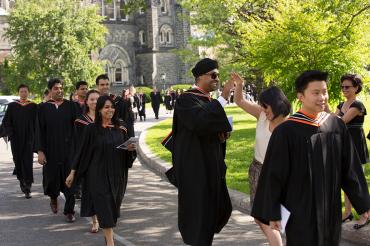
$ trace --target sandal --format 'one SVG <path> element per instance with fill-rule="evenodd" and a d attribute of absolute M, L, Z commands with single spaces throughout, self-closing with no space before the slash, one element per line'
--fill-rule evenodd
<path fill-rule="evenodd" d="M 368 217 L 366 221 L 366 222 L 362 224 L 356 224 L 358 223 L 354 224 L 353 228 L 356 230 L 362 229 L 361 228 L 366 226 L 366 225 L 370 224 L 370 220 Z"/>
<path fill-rule="evenodd" d="M 352 213 L 350 213 L 346 218 L 342 219 L 342 223 L 344 223 L 348 221 L 352 221 L 354 217 Z"/>

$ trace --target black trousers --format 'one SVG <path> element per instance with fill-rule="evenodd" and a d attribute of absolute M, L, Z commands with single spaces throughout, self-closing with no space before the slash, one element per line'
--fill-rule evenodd
<path fill-rule="evenodd" d="M 75 213 L 74 209 L 75 205 L 75 195 L 74 197 L 76 186 L 72 186 L 71 188 L 63 188 L 65 189 L 61 192 L 64 194 L 65 200 L 64 211 L 63 213 L 64 215 L 69 214 L 73 214 Z M 52 195 L 54 196 L 50 196 L 51 199 L 57 199 L 58 196 Z"/>
<path fill-rule="evenodd" d="M 159 108 L 159 104 L 158 106 L 156 105 L 153 106 L 152 104 L 152 106 L 155 116 L 156 120 L 158 118 Z"/>

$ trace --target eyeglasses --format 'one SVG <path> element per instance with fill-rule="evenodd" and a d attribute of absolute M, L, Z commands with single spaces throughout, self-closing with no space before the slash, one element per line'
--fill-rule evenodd
<path fill-rule="evenodd" d="M 206 75 L 210 75 L 212 79 L 220 78 L 219 77 L 219 73 L 215 72 L 210 74 L 204 74 Z"/>
<path fill-rule="evenodd" d="M 347 90 L 352 87 L 354 86 L 341 86 L 341 89 L 344 90 L 344 89 Z"/>

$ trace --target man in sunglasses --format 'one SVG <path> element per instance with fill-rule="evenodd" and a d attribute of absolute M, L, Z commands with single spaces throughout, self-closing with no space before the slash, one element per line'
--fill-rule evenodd
<path fill-rule="evenodd" d="M 231 131 L 231 127 L 223 107 L 225 106 L 231 90 L 234 86 L 232 82 L 227 82 L 219 99 L 211 99 L 210 93 L 218 88 L 220 82 L 219 80 L 218 61 L 206 58 L 197 63 L 192 70 L 195 80 L 193 88 L 185 92 L 177 99 L 174 113 L 172 135 L 173 139 L 172 154 L 176 183 L 178 187 L 178 226 L 184 242 L 191 245 L 212 245 L 214 234 L 220 232 L 229 219 L 232 209 L 229 195 L 227 190 L 225 177 L 226 171 L 226 166 L 224 161 L 226 146 L 225 142 Z"/>

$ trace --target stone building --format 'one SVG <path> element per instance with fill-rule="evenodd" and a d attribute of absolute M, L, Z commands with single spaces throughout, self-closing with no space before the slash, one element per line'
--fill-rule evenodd
<path fill-rule="evenodd" d="M 159 88 L 167 88 L 170 84 L 187 83 L 192 83 L 192 79 L 188 77 L 189 65 L 183 63 L 173 50 L 187 47 L 187 41 L 190 36 L 190 26 L 181 16 L 188 13 L 174 0 L 147 0 L 147 8 L 128 15 L 124 11 L 125 0 L 82 0 L 82 4 L 95 4 L 99 6 L 99 13 L 105 17 L 104 25 L 108 28 L 109 32 L 106 38 L 107 42 L 105 47 L 99 51 L 99 59 L 105 61 L 105 69 L 111 80 L 113 85 L 112 89 L 117 93 L 130 85 L 141 86 L 139 85 L 151 86 L 155 85 Z M 2 28 L 6 26 L 6 17 L 8 10 L 14 1 L 4 0 L 0 0 L 0 33 Z M 0 57 L 4 49 L 9 54 L 10 46 L 6 41 L 5 44 L 0 43 Z M 4 18 L 1 15 L 3 12 Z"/>
<path fill-rule="evenodd" d="M 9 14 L 9 10 L 12 6 L 14 3 L 14 1 L 4 0 L 0 0 L 0 62 L 3 62 L 5 58 L 9 56 L 10 54 L 11 45 L 10 45 L 8 40 L 4 38 L 5 30 L 8 26 L 7 21 L 7 17 Z"/>
<path fill-rule="evenodd" d="M 180 16 L 187 14 L 175 0 L 147 0 L 148 8 L 129 15 L 125 14 L 124 8 L 125 0 L 113 0 L 109 3 L 103 0 L 91 1 L 99 5 L 101 14 L 106 18 L 104 22 L 110 33 L 106 36 L 107 44 L 99 53 L 99 59 L 105 61 L 106 65 L 105 69 L 111 80 L 115 91 L 119 91 L 120 89 L 132 84 L 137 86 L 144 85 L 150 86 L 155 85 L 159 88 L 165 88 L 172 84 L 185 83 L 191 83 L 192 79 L 188 75 L 189 66 L 183 63 L 173 50 L 187 47 L 187 41 L 190 36 L 190 25 Z"/>

